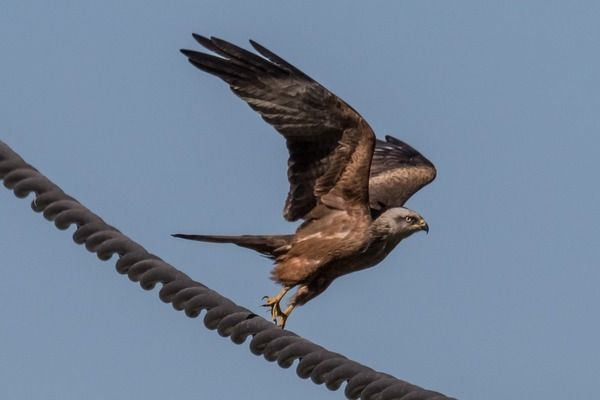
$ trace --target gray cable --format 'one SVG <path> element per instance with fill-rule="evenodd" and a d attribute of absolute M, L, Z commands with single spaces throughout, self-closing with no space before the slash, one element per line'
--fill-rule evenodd
<path fill-rule="evenodd" d="M 173 305 L 176 310 L 184 310 L 187 316 L 196 317 L 205 309 L 204 323 L 208 329 L 215 330 L 223 337 L 229 336 L 234 343 L 241 344 L 251 335 L 250 350 L 257 355 L 262 355 L 269 361 L 275 361 L 283 368 L 289 368 L 295 360 L 299 360 L 296 370 L 300 378 L 309 378 L 317 384 L 324 384 L 331 390 L 337 390 L 346 381 L 345 394 L 349 399 L 382 400 L 392 399 L 413 400 L 449 400 L 445 395 L 424 389 L 386 374 L 374 370 L 315 344 L 289 331 L 279 329 L 270 322 L 233 302 L 183 273 L 147 251 L 141 246 L 104 221 L 58 187 L 25 161 L 4 143 L 0 140 L 0 177 L 7 188 L 12 189 L 17 197 L 24 198 L 34 191 L 36 195 L 31 207 L 35 212 L 42 212 L 45 218 L 54 222 L 57 228 L 63 230 L 73 224 L 77 226 L 72 239 L 78 244 L 84 244 L 89 251 L 96 253 L 101 260 L 108 260 L 115 253 L 119 255 L 116 265 L 117 272 L 125 274 L 144 289 L 151 290 L 158 282 L 163 285 L 159 292 L 160 299 Z"/>

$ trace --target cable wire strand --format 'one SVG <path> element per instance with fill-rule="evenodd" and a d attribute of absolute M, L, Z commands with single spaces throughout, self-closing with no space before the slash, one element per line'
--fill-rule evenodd
<path fill-rule="evenodd" d="M 410 400 L 453 400 L 443 394 L 427 390 L 370 368 L 324 348 L 287 330 L 280 329 L 270 322 L 191 278 L 151 253 L 107 223 L 76 200 L 62 191 L 59 187 L 26 162 L 6 144 L 0 140 L 0 180 L 20 198 L 26 198 L 31 192 L 36 194 L 31 206 L 35 212 L 42 212 L 44 217 L 53 222 L 58 229 L 64 230 L 75 224 L 76 228 L 72 239 L 78 244 L 85 244 L 86 249 L 95 253 L 100 260 L 107 260 L 117 253 L 116 269 L 118 273 L 123 274 L 146 290 L 152 290 L 158 283 L 162 284 L 159 294 L 160 299 L 192 318 L 197 317 L 205 309 L 204 324 L 208 329 L 215 330 L 223 337 L 229 337 L 235 344 L 240 344 L 250 337 L 249 349 L 252 353 L 263 356 L 267 361 L 276 361 L 281 368 L 288 368 L 298 359 L 296 373 L 303 379 L 309 378 L 317 384 L 324 384 L 329 390 L 337 390 L 346 382 L 344 393 L 348 399 L 381 400 L 393 399 Z"/>

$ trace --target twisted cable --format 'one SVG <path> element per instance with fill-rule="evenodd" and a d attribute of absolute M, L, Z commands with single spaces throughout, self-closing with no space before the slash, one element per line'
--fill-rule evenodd
<path fill-rule="evenodd" d="M 78 244 L 84 244 L 87 250 L 96 254 L 100 260 L 107 260 L 117 253 L 116 269 L 118 273 L 126 275 L 146 290 L 152 290 L 159 282 L 163 285 L 158 294 L 162 302 L 171 303 L 176 310 L 183 310 L 188 317 L 197 317 L 205 309 L 204 324 L 208 329 L 215 330 L 223 337 L 229 337 L 235 344 L 241 344 L 250 336 L 250 351 L 284 368 L 289 368 L 295 360 L 299 360 L 296 371 L 301 378 L 309 378 L 317 384 L 324 384 L 329 390 L 338 390 L 345 381 L 345 396 L 350 399 L 379 400 L 395 399 L 408 400 L 452 400 L 443 394 L 427 390 L 372 369 L 322 347 L 289 331 L 280 329 L 270 322 L 233 302 L 183 273 L 154 255 L 107 223 L 72 197 L 66 194 L 55 184 L 26 162 L 7 145 L 0 140 L 0 178 L 7 188 L 12 190 L 17 197 L 24 198 L 33 192 L 35 196 L 30 207 L 36 212 L 40 212 L 59 229 L 64 230 L 75 224 L 76 228 L 72 239 Z"/>

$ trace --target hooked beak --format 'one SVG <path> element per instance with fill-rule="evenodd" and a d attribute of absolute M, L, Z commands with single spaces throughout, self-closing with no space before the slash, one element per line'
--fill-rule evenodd
<path fill-rule="evenodd" d="M 419 222 L 419 226 L 421 230 L 425 231 L 428 235 L 429 232 L 429 227 L 427 223 L 424 219 L 421 219 Z"/>

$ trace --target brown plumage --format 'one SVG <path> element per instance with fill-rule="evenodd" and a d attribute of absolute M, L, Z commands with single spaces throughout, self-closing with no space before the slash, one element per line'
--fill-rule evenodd
<path fill-rule="evenodd" d="M 394 207 L 402 207 L 410 197 L 423 187 L 435 179 L 436 175 L 436 170 L 433 164 L 415 149 L 400 140 L 389 135 L 385 137 L 386 141 L 377 140 L 370 171 L 369 188 L 370 205 L 372 209 L 380 211 Z"/>
<path fill-rule="evenodd" d="M 235 244 L 255 250 L 275 260 L 272 278 L 284 287 L 279 294 L 266 299 L 266 306 L 271 307 L 272 317 L 282 327 L 295 306 L 305 303 L 325 290 L 334 279 L 342 275 L 377 264 L 404 238 L 417 231 L 429 229 L 424 219 L 415 212 L 402 207 L 408 198 L 435 177 L 435 169 L 432 163 L 407 144 L 390 136 L 384 141 L 377 140 L 370 126 L 353 108 L 301 71 L 259 44 L 249 41 L 260 56 L 218 38 L 208 38 L 194 34 L 196 41 L 219 56 L 190 50 L 181 50 L 193 65 L 224 80 L 235 94 L 244 100 L 285 138 L 289 153 L 288 176 L 290 187 L 284 208 L 284 216 L 288 221 L 304 220 L 294 235 L 260 235 L 226 236 L 177 234 L 173 236 L 194 240 Z M 281 311 L 279 303 L 289 289 L 299 286 L 285 311 Z"/>

